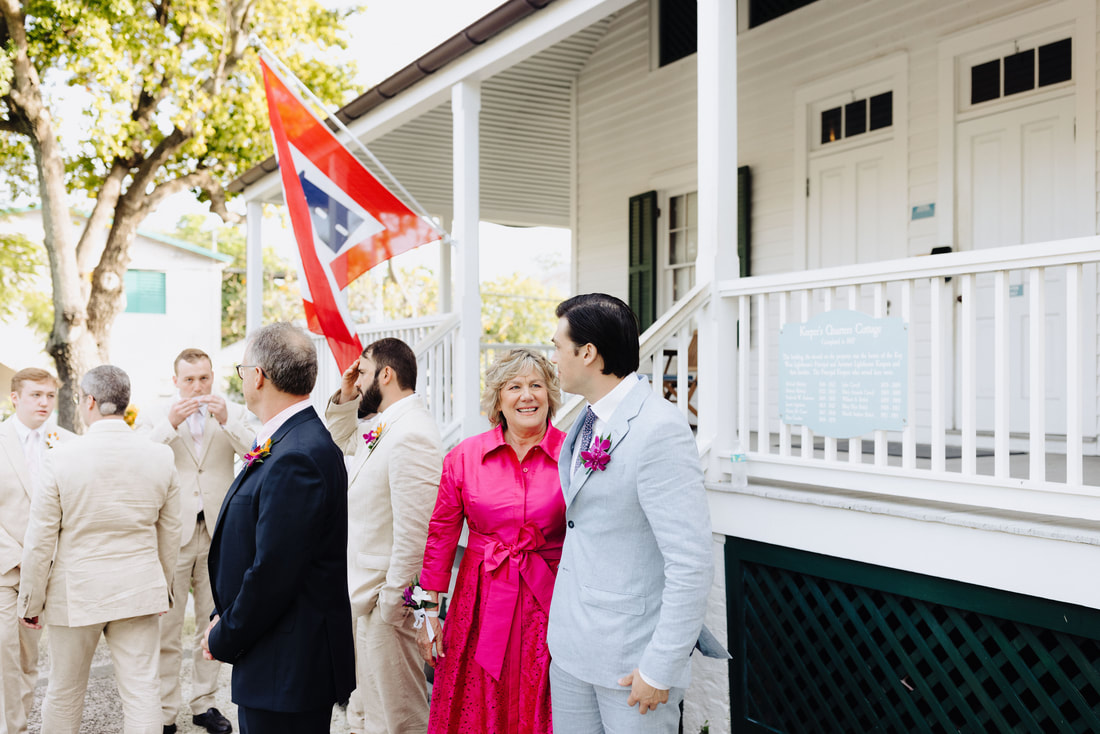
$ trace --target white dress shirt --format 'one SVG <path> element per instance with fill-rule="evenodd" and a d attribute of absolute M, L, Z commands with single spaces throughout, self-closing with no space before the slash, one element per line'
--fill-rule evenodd
<path fill-rule="evenodd" d="M 264 423 L 256 437 L 256 446 L 262 446 L 266 441 L 272 437 L 285 422 L 298 413 L 310 407 L 312 402 L 307 398 L 288 407 Z"/>

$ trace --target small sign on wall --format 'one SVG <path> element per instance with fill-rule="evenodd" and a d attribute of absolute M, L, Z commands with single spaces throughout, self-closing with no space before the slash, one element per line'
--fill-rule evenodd
<path fill-rule="evenodd" d="M 934 217 L 935 213 L 935 203 L 928 203 L 919 205 L 913 206 L 911 212 L 911 220 L 914 221 L 922 219 Z"/>
<path fill-rule="evenodd" d="M 903 430 L 907 423 L 908 369 L 907 325 L 899 318 L 876 318 L 853 310 L 833 310 L 816 316 L 804 323 L 789 323 L 782 326 L 779 339 L 779 413 L 783 423 L 808 426 L 815 434 L 838 438 L 851 438 L 877 430 Z"/>

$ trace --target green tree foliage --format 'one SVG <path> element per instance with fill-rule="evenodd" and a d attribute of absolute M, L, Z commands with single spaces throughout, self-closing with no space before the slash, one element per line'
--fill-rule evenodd
<path fill-rule="evenodd" d="M 209 226 L 201 215 L 186 215 L 178 221 L 175 229 L 164 233 L 170 236 L 203 247 L 215 247 L 221 253 L 233 257 L 233 261 L 225 267 L 222 277 L 222 306 L 221 339 L 223 347 L 244 339 L 246 330 L 246 238 L 240 227 L 233 225 Z M 294 266 L 278 256 L 272 248 L 265 248 L 263 254 L 263 313 L 265 321 L 293 321 L 305 318 Z"/>
<path fill-rule="evenodd" d="M 554 314 L 555 307 L 563 298 L 557 290 L 549 287 L 529 276 L 517 272 L 481 283 L 483 340 L 489 343 L 547 344 L 556 328 L 557 319 Z"/>
<path fill-rule="evenodd" d="M 44 250 L 40 244 L 33 242 L 22 235 L 0 233 L 0 320 L 21 320 L 44 337 L 48 334 L 53 320 L 51 299 L 43 292 L 43 285 L 49 283 L 49 277 Z"/>
<path fill-rule="evenodd" d="M 15 190 L 37 196 L 43 206 L 44 240 L 52 272 L 54 319 L 47 348 L 55 361 L 62 384 L 60 421 L 67 426 L 77 422 L 71 399 L 80 373 L 106 358 L 111 325 L 122 308 L 124 275 L 138 225 L 169 196 L 190 189 L 228 222 L 235 217 L 226 209 L 224 185 L 272 154 L 258 55 L 248 42 L 254 33 L 324 100 L 337 105 L 351 98 L 354 67 L 333 63 L 335 52 L 345 46 L 340 20 L 350 11 L 329 11 L 316 0 L 0 0 L 0 167 Z M 82 232 L 74 233 L 68 218 L 70 197 L 93 199 L 92 213 Z M 75 109 L 74 139 L 60 140 L 56 120 Z"/>

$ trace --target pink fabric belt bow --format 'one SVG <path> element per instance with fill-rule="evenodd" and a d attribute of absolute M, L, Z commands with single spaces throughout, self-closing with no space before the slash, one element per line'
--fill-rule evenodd
<path fill-rule="evenodd" d="M 535 524 L 528 523 L 520 528 L 515 543 L 508 544 L 493 536 L 481 534 L 471 530 L 466 552 L 482 558 L 483 567 L 489 576 L 486 602 L 481 607 L 486 612 L 481 615 L 479 626 L 479 640 L 474 660 L 496 680 L 500 678 L 519 597 L 520 579 L 530 588 L 542 609 L 548 612 L 556 576 L 546 561 L 561 559 L 561 546 L 547 547 L 543 534 Z"/>

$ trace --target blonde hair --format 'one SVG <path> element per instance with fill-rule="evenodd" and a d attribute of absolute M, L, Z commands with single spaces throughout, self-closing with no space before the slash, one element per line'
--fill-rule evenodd
<path fill-rule="evenodd" d="M 31 367 L 23 369 L 17 372 L 12 376 L 11 383 L 11 392 L 19 394 L 25 382 L 49 382 L 53 384 L 55 388 L 59 387 L 59 382 L 51 373 L 45 370 Z"/>
<path fill-rule="evenodd" d="M 504 423 L 501 408 L 500 392 L 509 381 L 529 370 L 533 370 L 540 374 L 546 385 L 548 396 L 548 423 L 561 407 L 561 394 L 558 376 L 552 363 L 541 353 L 528 348 L 515 348 L 504 353 L 487 369 L 485 377 L 485 387 L 481 399 L 481 407 L 487 416 L 492 427 Z"/>

